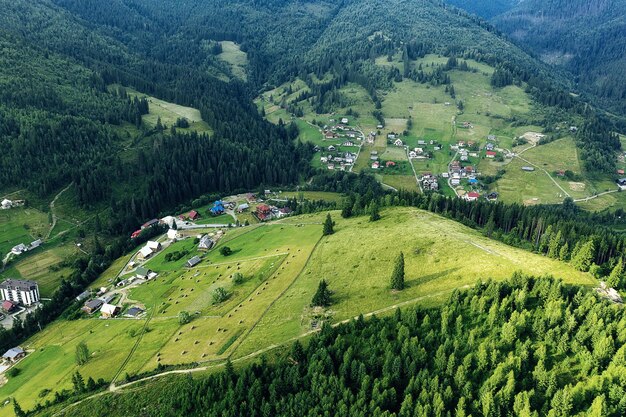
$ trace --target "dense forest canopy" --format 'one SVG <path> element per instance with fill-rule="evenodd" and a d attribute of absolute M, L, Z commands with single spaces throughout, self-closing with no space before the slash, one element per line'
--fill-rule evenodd
<path fill-rule="evenodd" d="M 86 401 L 68 410 L 65 415 L 80 416 L 111 415 L 196 416 L 427 416 L 536 416 L 540 415 L 561 416 L 579 415 L 600 416 L 623 415 L 626 411 L 625 387 L 626 357 L 626 320 L 624 310 L 582 289 L 571 288 L 552 278 L 534 278 L 517 273 L 508 283 L 484 282 L 465 292 L 455 292 L 442 307 L 434 309 L 410 308 L 386 318 L 357 319 L 336 328 L 327 325 L 304 346 L 298 341 L 273 364 L 263 361 L 236 371 L 229 363 L 226 370 L 207 377 L 181 377 L 126 394 L 110 394 Z"/>

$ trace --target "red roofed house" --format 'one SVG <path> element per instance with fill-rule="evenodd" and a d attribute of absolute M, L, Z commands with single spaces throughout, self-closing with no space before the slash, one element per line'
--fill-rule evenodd
<path fill-rule="evenodd" d="M 137 230 L 131 234 L 131 239 L 133 239 L 139 236 L 142 231 L 143 230 Z"/>
<path fill-rule="evenodd" d="M 6 300 L 2 302 L 2 308 L 5 312 L 9 313 L 13 311 L 16 308 L 17 304 L 11 301 L 7 300 Z"/>
<path fill-rule="evenodd" d="M 271 210 L 269 206 L 265 204 L 260 204 L 262 205 L 257 206 L 256 213 L 257 217 L 262 221 L 266 220 L 271 217 Z"/>
<path fill-rule="evenodd" d="M 193 210 L 189 212 L 188 216 L 190 220 L 195 220 L 199 218 L 200 217 L 199 213 L 195 210 Z"/>
<path fill-rule="evenodd" d="M 465 172 L 468 173 L 468 174 L 473 172 L 474 170 L 472 166 L 469 166 L 465 167 Z"/>
<path fill-rule="evenodd" d="M 477 200 L 480 196 L 480 194 L 476 192 L 470 192 L 464 196 L 467 201 L 473 201 Z"/>
<path fill-rule="evenodd" d="M 386 163 L 386 167 L 396 166 L 396 163 L 393 161 L 387 161 Z"/>
<path fill-rule="evenodd" d="M 492 151 L 487 151 L 486 153 L 486 157 L 489 158 L 496 158 L 494 157 L 498 154 L 496 152 Z"/>
<path fill-rule="evenodd" d="M 618 169 L 617 172 L 618 175 L 624 175 L 625 173 L 626 172 L 622 169 Z"/>

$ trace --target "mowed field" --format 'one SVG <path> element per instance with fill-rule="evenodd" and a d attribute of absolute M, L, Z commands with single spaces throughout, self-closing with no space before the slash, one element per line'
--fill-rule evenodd
<path fill-rule="evenodd" d="M 191 127 L 179 130 L 184 131 L 196 131 L 200 133 L 212 133 L 212 130 L 208 124 L 203 121 L 199 110 L 194 108 L 180 105 L 162 100 L 137 91 L 128 87 L 124 87 L 128 95 L 132 97 L 136 96 L 142 98 L 147 98 L 149 105 L 149 114 L 142 116 L 143 122 L 152 127 L 156 126 L 159 117 L 162 124 L 169 128 L 176 123 L 177 119 L 184 118 L 189 121 Z M 114 85 L 109 88 L 114 88 L 119 87 Z"/>
<path fill-rule="evenodd" d="M 0 210 L 0 258 L 2 258 L 16 245 L 23 243 L 27 245 L 33 241 L 44 236 L 49 229 L 48 218 L 47 214 L 32 208 L 15 208 L 7 210 Z"/>
<path fill-rule="evenodd" d="M 537 275 L 552 274 L 570 283 L 591 286 L 595 280 L 589 275 L 575 271 L 566 264 L 501 244 L 457 223 L 427 212 L 409 208 L 383 209 L 381 221 L 370 223 L 367 217 L 343 219 L 334 211 L 336 234 L 322 238 L 322 222 L 326 213 L 289 218 L 273 223 L 229 230 L 217 248 L 206 254 L 200 264 L 190 270 L 182 265 L 187 258 L 166 263 L 164 253 L 182 250 L 194 251 L 193 241 L 189 239 L 176 243 L 148 263 L 149 267 L 159 273 L 158 278 L 128 290 L 129 305 L 142 305 L 147 311 L 142 319 L 112 319 L 86 318 L 74 321 L 58 321 L 23 345 L 32 352 L 18 366 L 23 372 L 0 388 L 0 400 L 15 396 L 23 407 L 31 408 L 38 401 L 45 401 L 52 393 L 38 397 L 42 390 L 70 387 L 72 373 L 78 370 L 85 377 L 124 380 L 125 376 L 153 370 L 160 364 L 187 366 L 196 363 L 207 365 L 223 362 L 227 358 L 238 358 L 308 335 L 324 319 L 336 323 L 361 314 L 389 314 L 398 306 L 420 303 L 430 305 L 441 301 L 457 288 L 463 288 L 484 279 L 506 279 L 517 269 Z M 321 278 L 328 280 L 335 301 L 329 310 L 321 312 L 310 309 L 310 301 Z M 407 288 L 399 293 L 389 290 L 389 278 L 395 257 L 402 250 L 405 254 Z M 74 358 L 75 347 L 81 341 L 85 341 L 93 357 L 86 365 L 76 366 Z M 232 294 L 228 300 L 214 305 L 211 297 L 216 287 L 222 287 Z M 179 324 L 178 316 L 182 310 L 191 313 L 194 319 L 188 324 Z M 218 252 L 220 246 L 229 246 L 234 252 L 225 257 Z M 244 276 L 243 282 L 235 284 L 231 278 L 236 271 Z M 125 257 L 114 269 L 125 263 Z"/>
<path fill-rule="evenodd" d="M 240 49 L 239 45 L 231 41 L 221 41 L 222 53 L 217 56 L 226 62 L 230 65 L 233 75 L 243 80 L 247 80 L 247 76 L 245 68 L 247 64 L 247 54 Z"/>

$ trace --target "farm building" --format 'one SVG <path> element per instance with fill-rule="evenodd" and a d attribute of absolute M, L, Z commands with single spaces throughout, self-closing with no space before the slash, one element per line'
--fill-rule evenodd
<path fill-rule="evenodd" d="M 248 210 L 250 206 L 246 203 L 242 203 L 237 207 L 237 211 L 240 213 L 244 212 L 242 211 Z"/>
<path fill-rule="evenodd" d="M 39 301 L 40 297 L 38 285 L 36 282 L 27 280 L 18 280 L 8 279 L 0 284 L 0 293 L 2 300 L 10 301 L 27 306 L 35 304 Z"/>
<path fill-rule="evenodd" d="M 150 272 L 151 272 L 148 268 L 142 267 L 138 267 L 135 271 L 135 277 L 141 279 L 147 279 Z"/>
<path fill-rule="evenodd" d="M 131 235 L 131 239 L 133 239 L 137 237 L 141 234 L 142 230 L 138 230 L 134 231 Z"/>
<path fill-rule="evenodd" d="M 344 117 L 344 118 L 341 119 L 341 123 L 343 124 L 347 124 L 349 123 L 349 119 Z"/>
<path fill-rule="evenodd" d="M 119 307 L 116 306 L 112 304 L 104 303 L 101 308 L 101 313 L 103 318 L 110 318 L 115 316 L 119 311 Z"/>
<path fill-rule="evenodd" d="M 195 266 L 201 262 L 201 258 L 197 257 L 199 256 L 194 256 L 186 262 L 186 266 L 190 268 Z"/>
<path fill-rule="evenodd" d="M 626 178 L 622 178 L 620 179 L 616 180 L 617 184 L 621 190 L 626 190 Z"/>
<path fill-rule="evenodd" d="M 536 169 L 534 167 L 524 166 L 521 169 L 524 171 L 528 172 L 532 172 Z"/>
<path fill-rule="evenodd" d="M 162 247 L 160 243 L 155 241 L 148 241 L 144 247 L 139 251 L 138 256 L 138 257 L 142 259 L 146 259 L 150 258 L 153 254 L 159 251 Z"/>
<path fill-rule="evenodd" d="M 91 291 L 87 290 L 77 296 L 76 299 L 78 301 L 82 301 L 89 298 L 91 295 Z"/>
<path fill-rule="evenodd" d="M 1 203 L 0 204 L 0 208 L 3 209 L 8 209 L 12 208 L 13 204 L 13 202 L 12 201 L 7 199 L 3 199 Z"/>
<path fill-rule="evenodd" d="M 198 245 L 198 249 L 201 250 L 209 250 L 213 247 L 215 243 L 208 235 L 204 235 L 200 240 Z"/>
<path fill-rule="evenodd" d="M 158 219 L 153 219 L 145 223 L 141 226 L 141 230 L 158 225 L 159 221 Z"/>
<path fill-rule="evenodd" d="M 142 314 L 145 311 L 138 307 L 132 307 L 128 309 L 124 315 L 126 317 L 135 318 Z"/>
<path fill-rule="evenodd" d="M 167 233 L 167 238 L 170 240 L 175 240 L 180 237 L 178 230 L 174 229 L 169 229 Z"/>
<path fill-rule="evenodd" d="M 199 213 L 195 210 L 193 210 L 188 213 L 188 218 L 191 220 L 196 220 L 201 217 L 200 216 Z"/>
<path fill-rule="evenodd" d="M 5 352 L 2 357 L 6 362 L 13 363 L 17 362 L 17 361 L 27 355 L 26 354 L 26 353 L 22 348 L 18 347 L 14 347 Z"/>
<path fill-rule="evenodd" d="M 27 251 L 28 249 L 28 247 L 22 243 L 15 246 L 11 249 L 11 253 L 16 254 L 14 255 L 19 255 Z"/>
<path fill-rule="evenodd" d="M 84 304 L 84 306 L 80 309 L 83 311 L 88 314 L 92 314 L 100 309 L 101 307 L 104 303 L 102 300 L 98 299 L 92 299 Z"/>
<path fill-rule="evenodd" d="M 171 228 L 175 224 L 176 220 L 175 217 L 171 216 L 167 216 L 160 219 L 160 223 L 166 225 Z"/>

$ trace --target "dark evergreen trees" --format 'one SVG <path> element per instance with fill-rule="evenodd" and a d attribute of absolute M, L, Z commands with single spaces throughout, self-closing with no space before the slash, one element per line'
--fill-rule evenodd
<path fill-rule="evenodd" d="M 330 306 L 332 301 L 331 298 L 331 292 L 328 287 L 326 280 L 322 279 L 319 284 L 317 290 L 312 299 L 311 306 L 318 307 L 326 307 Z"/>
<path fill-rule="evenodd" d="M 323 235 L 326 236 L 334 234 L 334 223 L 331 217 L 330 213 L 328 213 L 324 223 L 323 226 Z"/>
<path fill-rule="evenodd" d="M 404 256 L 403 252 L 400 252 L 397 258 L 396 258 L 393 271 L 391 275 L 391 288 L 398 291 L 403 290 L 405 286 Z"/>

